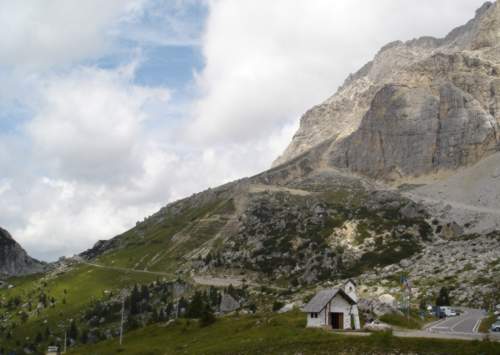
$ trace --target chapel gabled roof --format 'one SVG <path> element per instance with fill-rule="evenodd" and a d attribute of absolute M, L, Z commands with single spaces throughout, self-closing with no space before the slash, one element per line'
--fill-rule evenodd
<path fill-rule="evenodd" d="M 345 285 L 350 282 L 354 284 L 356 287 L 357 285 L 357 283 L 351 278 L 350 278 L 343 284 Z"/>
<path fill-rule="evenodd" d="M 333 289 L 328 289 L 319 291 L 307 304 L 303 309 L 304 312 L 311 313 L 319 313 L 337 294 L 339 294 L 348 301 L 352 305 L 358 303 L 340 288 L 335 288 Z"/>

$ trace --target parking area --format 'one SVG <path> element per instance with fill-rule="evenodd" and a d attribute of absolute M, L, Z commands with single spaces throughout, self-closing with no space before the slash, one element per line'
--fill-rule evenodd
<path fill-rule="evenodd" d="M 463 309 L 462 311 L 463 313 L 458 316 L 453 317 L 449 317 L 435 323 L 434 323 L 427 327 L 427 331 L 434 333 L 446 333 L 462 335 L 463 334 L 469 334 L 473 335 L 478 333 L 478 329 L 482 319 L 486 316 L 484 310 L 470 309 Z"/>

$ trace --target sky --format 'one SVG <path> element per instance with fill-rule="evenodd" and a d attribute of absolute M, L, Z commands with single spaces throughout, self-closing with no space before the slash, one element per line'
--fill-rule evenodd
<path fill-rule="evenodd" d="M 127 230 L 168 203 L 208 188 L 265 170 L 286 147 L 297 129 L 303 112 L 334 94 L 346 77 L 371 59 L 382 46 L 393 40 L 407 40 L 424 35 L 441 36 L 470 19 L 483 1 L 477 0 L 271 0 L 0 0 L 0 200 L 0 222 L 33 257 L 48 261 L 82 252 L 98 240 L 110 238 Z"/>

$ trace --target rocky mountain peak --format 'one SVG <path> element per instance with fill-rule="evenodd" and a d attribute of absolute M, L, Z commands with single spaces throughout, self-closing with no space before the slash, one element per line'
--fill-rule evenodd
<path fill-rule="evenodd" d="M 31 258 L 21 246 L 15 241 L 7 230 L 0 228 L 0 275 L 9 276 L 13 276 L 29 274 L 39 272 L 44 269 L 44 264 L 35 259 Z"/>
<path fill-rule="evenodd" d="M 384 46 L 373 59 L 356 73 L 350 75 L 334 96 L 306 112 L 301 119 L 300 127 L 284 154 L 275 161 L 274 166 L 280 165 L 304 154 L 308 154 L 320 167 L 331 166 L 345 169 L 373 178 L 384 180 L 394 180 L 436 173 L 443 170 L 454 170 L 460 167 L 471 165 L 497 150 L 499 140 L 500 106 L 500 11 L 497 3 L 487 2 L 478 10 L 475 17 L 466 24 L 453 30 L 444 38 L 423 37 L 405 42 L 397 41 Z"/>
<path fill-rule="evenodd" d="M 476 11 L 476 16 L 466 24 L 455 29 L 446 36 L 443 41 L 447 44 L 457 46 L 463 49 L 470 50 L 476 50 L 491 47 L 498 47 L 500 36 L 500 10 L 497 3 L 487 2 Z"/>

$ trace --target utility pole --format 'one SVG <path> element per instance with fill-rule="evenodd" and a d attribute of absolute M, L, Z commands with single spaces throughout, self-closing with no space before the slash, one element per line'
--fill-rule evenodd
<path fill-rule="evenodd" d="M 407 301 L 407 314 L 408 322 L 410 322 L 411 310 L 411 283 L 407 278 L 406 283 Z"/>
<path fill-rule="evenodd" d="M 123 340 L 123 335 L 124 317 L 125 303 L 125 299 L 123 296 L 122 301 L 121 317 L 120 330 L 120 334 L 119 343 L 121 347 Z"/>
<path fill-rule="evenodd" d="M 64 349 L 63 353 L 66 353 L 67 349 L 67 330 L 65 327 L 64 340 Z"/>
<path fill-rule="evenodd" d="M 407 314 L 407 319 L 408 323 L 410 322 L 411 312 L 411 283 L 408 278 L 408 274 L 406 270 L 407 269 L 405 269 L 401 276 L 402 292 L 403 305 L 403 309 L 406 310 Z"/>
<path fill-rule="evenodd" d="M 410 321 L 411 305 L 411 288 L 408 284 L 408 322 Z"/>

